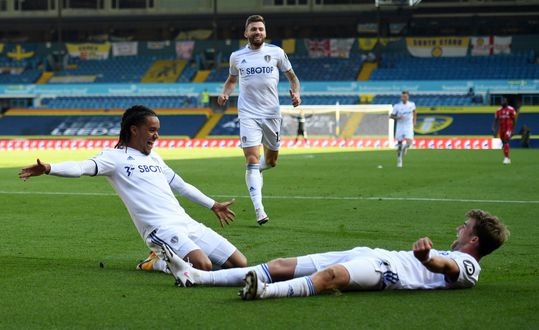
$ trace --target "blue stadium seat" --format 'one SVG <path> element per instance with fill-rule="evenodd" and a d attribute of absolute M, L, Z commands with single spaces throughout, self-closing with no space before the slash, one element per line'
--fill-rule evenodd
<path fill-rule="evenodd" d="M 40 108 L 57 109 L 125 109 L 134 105 L 141 104 L 153 108 L 169 108 L 173 109 L 178 108 L 197 108 L 197 97 L 191 96 L 156 96 L 134 97 L 120 97 L 69 97 L 47 98 L 43 99 Z"/>
<path fill-rule="evenodd" d="M 413 57 L 407 54 L 386 54 L 383 57 L 379 68 L 372 73 L 370 80 L 451 80 L 492 79 L 539 79 L 539 65 L 535 65 L 530 59 L 530 54 L 521 54 L 482 56 L 426 58 Z"/>
<path fill-rule="evenodd" d="M 430 107 L 441 106 L 475 106 L 483 104 L 483 98 L 480 96 L 458 95 L 452 95 L 432 94 L 428 95 L 422 94 L 414 94 L 409 98 L 418 106 Z M 400 95 L 377 95 L 372 99 L 372 104 L 394 104 L 400 102 Z"/>

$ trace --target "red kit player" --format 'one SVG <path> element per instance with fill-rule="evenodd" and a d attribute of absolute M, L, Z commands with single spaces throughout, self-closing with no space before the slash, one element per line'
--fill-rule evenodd
<path fill-rule="evenodd" d="M 502 107 L 496 111 L 495 115 L 495 119 L 493 125 L 493 131 L 496 137 L 499 132 L 499 136 L 503 144 L 504 159 L 503 164 L 510 164 L 509 151 L 510 150 L 509 143 L 515 124 L 516 116 L 516 112 L 514 108 L 509 105 L 506 98 L 503 98 L 501 104 Z"/>

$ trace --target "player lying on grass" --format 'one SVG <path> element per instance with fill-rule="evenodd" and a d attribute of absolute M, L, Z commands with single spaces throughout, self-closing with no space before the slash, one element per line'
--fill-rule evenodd
<path fill-rule="evenodd" d="M 481 269 L 478 262 L 483 257 L 489 254 L 501 246 L 509 236 L 509 232 L 498 218 L 480 210 L 472 210 L 466 213 L 466 221 L 457 227 L 457 238 L 451 245 L 451 251 L 440 251 L 433 249 L 433 242 L 426 237 L 414 242 L 412 251 L 393 251 L 363 247 L 357 247 L 352 250 L 315 254 L 293 258 L 278 259 L 252 267 L 222 270 L 211 272 L 196 270 L 165 248 L 164 253 L 174 276 L 179 284 L 189 286 L 196 284 L 220 286 L 237 286 L 246 285 L 239 291 L 243 300 L 315 295 L 333 289 L 344 290 L 423 289 L 444 289 L 469 288 L 476 285 Z"/>
<path fill-rule="evenodd" d="M 234 220 L 235 213 L 228 207 L 234 201 L 217 202 L 205 195 L 195 187 L 186 182 L 168 166 L 156 152 L 151 150 L 159 136 L 160 122 L 155 112 L 143 106 L 133 106 L 125 111 L 122 118 L 119 140 L 114 149 L 105 149 L 98 155 L 85 161 L 50 164 L 43 163 L 38 159 L 36 164 L 23 168 L 19 174 L 20 179 L 26 180 L 30 177 L 46 174 L 64 177 L 78 178 L 83 175 L 92 176 L 106 176 L 124 203 L 137 229 L 149 248 L 155 252 L 143 264 L 157 270 L 165 271 L 166 264 L 156 257 L 161 254 L 163 244 L 173 249 L 175 253 L 193 263 L 194 267 L 207 270 L 212 270 L 212 263 L 223 268 L 247 266 L 247 259 L 230 242 L 211 229 L 191 218 L 180 205 L 171 189 L 194 202 L 211 209 L 219 219 L 221 226 Z M 160 263 L 162 269 L 155 269 Z"/>

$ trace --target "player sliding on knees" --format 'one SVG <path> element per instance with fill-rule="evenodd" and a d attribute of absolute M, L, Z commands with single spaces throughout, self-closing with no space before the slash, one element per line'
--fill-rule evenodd
<path fill-rule="evenodd" d="M 246 47 L 231 54 L 230 59 L 230 73 L 218 98 L 218 105 L 225 106 L 239 79 L 238 115 L 240 123 L 240 130 L 241 146 L 243 150 L 246 162 L 245 181 L 255 210 L 256 220 L 259 225 L 266 223 L 269 219 L 262 202 L 263 177 L 261 172 L 276 166 L 280 144 L 280 130 L 282 122 L 278 93 L 279 71 L 283 72 L 290 83 L 290 94 L 292 105 L 296 107 L 301 104 L 300 91 L 300 83 L 294 72 L 287 56 L 281 48 L 264 42 L 266 37 L 265 23 L 263 17 L 259 15 L 252 15 L 246 19 L 244 36 L 248 41 Z M 264 154 L 260 155 L 260 145 L 263 145 Z"/>
<path fill-rule="evenodd" d="M 434 250 L 432 241 L 425 236 L 414 243 L 411 251 L 392 251 L 375 248 L 359 247 L 346 251 L 328 252 L 292 258 L 278 259 L 259 265 L 251 267 L 220 270 L 211 272 L 196 270 L 179 258 L 169 254 L 173 274 L 180 274 L 189 286 L 195 284 L 219 286 L 237 286 L 246 285 L 239 291 L 243 300 L 315 295 L 336 289 L 344 291 L 379 290 L 451 289 L 472 287 L 476 285 L 481 271 L 479 261 L 502 245 L 509 236 L 509 232 L 505 226 L 498 218 L 480 210 L 470 210 L 466 215 L 465 222 L 457 227 L 457 237 L 448 251 Z"/>
<path fill-rule="evenodd" d="M 212 210 L 217 216 L 222 226 L 234 220 L 235 214 L 229 207 L 234 201 L 217 202 L 204 194 L 195 187 L 185 181 L 169 167 L 152 148 L 159 135 L 160 122 L 155 112 L 143 106 L 133 106 L 125 111 L 122 117 L 119 140 L 114 149 L 105 149 L 98 155 L 85 161 L 51 164 L 43 163 L 38 159 L 36 164 L 23 168 L 19 174 L 20 179 L 26 180 L 31 177 L 45 174 L 63 177 L 77 178 L 83 175 L 92 176 L 105 176 L 123 201 L 140 235 L 152 252 L 147 260 L 139 265 L 138 269 L 166 271 L 165 255 L 161 253 L 165 247 L 182 257 L 187 259 L 198 269 L 211 270 L 214 264 L 223 268 L 234 267 L 246 267 L 247 259 L 229 241 L 204 225 L 192 219 L 181 206 L 173 193 L 172 189 L 188 199 Z"/>

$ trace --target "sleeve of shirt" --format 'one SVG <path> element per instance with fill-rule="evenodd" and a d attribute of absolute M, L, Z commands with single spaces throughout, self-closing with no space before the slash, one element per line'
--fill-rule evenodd
<path fill-rule="evenodd" d="M 101 153 L 90 159 L 90 160 L 94 162 L 97 170 L 93 175 L 102 176 L 108 176 L 115 172 L 116 166 L 116 162 L 114 161 L 113 154 L 105 149 Z"/>
<path fill-rule="evenodd" d="M 395 115 L 395 117 L 398 113 L 398 110 L 396 105 L 393 105 L 393 106 L 392 110 L 391 115 Z"/>
<path fill-rule="evenodd" d="M 291 70 L 292 68 L 292 66 L 288 58 L 288 57 L 284 51 L 285 50 L 280 49 L 281 54 L 280 58 L 278 62 L 278 67 L 281 72 L 286 72 Z"/>
<path fill-rule="evenodd" d="M 71 161 L 53 164 L 50 165 L 51 167 L 49 175 L 64 177 L 77 178 L 83 176 L 81 175 L 95 176 L 97 172 L 97 166 L 95 162 L 91 159 L 77 162 L 75 161 Z"/>
<path fill-rule="evenodd" d="M 411 107 L 414 112 L 416 110 L 416 106 L 414 102 L 409 102 L 411 103 Z"/>
<path fill-rule="evenodd" d="M 238 69 L 235 64 L 235 53 L 233 53 L 230 55 L 229 64 L 230 62 L 229 74 L 234 76 L 238 76 L 239 72 Z"/>
<path fill-rule="evenodd" d="M 190 184 L 186 182 L 165 163 L 162 159 L 156 152 L 152 152 L 153 157 L 158 161 L 160 165 L 163 169 L 164 174 L 166 178 L 169 183 L 169 186 L 181 196 L 186 198 L 198 204 L 207 208 L 211 208 L 215 203 L 215 201 L 201 192 L 200 190 Z"/>
<path fill-rule="evenodd" d="M 207 208 L 211 208 L 215 204 L 214 200 L 204 194 L 194 186 L 184 181 L 179 175 L 175 174 L 169 184 L 171 188 L 178 192 L 182 196 L 198 204 Z"/>
<path fill-rule="evenodd" d="M 466 254 L 460 253 L 452 253 L 449 257 L 454 260 L 457 264 L 459 268 L 459 275 L 457 280 L 453 282 L 448 281 L 449 287 L 454 288 L 470 288 L 476 285 L 478 281 L 481 268 L 477 262 L 474 258 Z"/>

